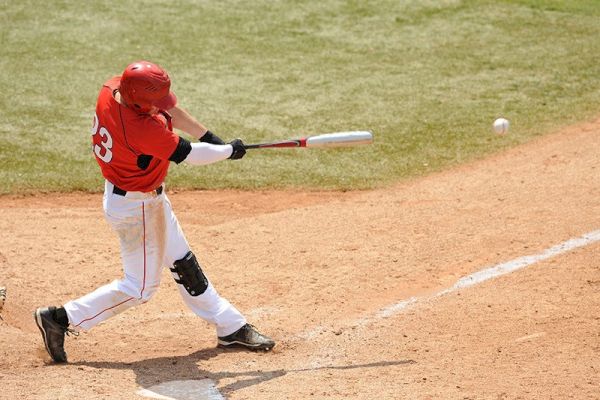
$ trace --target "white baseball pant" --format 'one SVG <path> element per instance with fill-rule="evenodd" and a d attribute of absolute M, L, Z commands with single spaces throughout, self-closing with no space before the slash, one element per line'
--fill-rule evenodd
<path fill-rule="evenodd" d="M 124 277 L 114 281 L 78 299 L 69 302 L 64 305 L 71 325 L 74 329 L 88 330 L 105 320 L 133 306 L 147 302 L 158 289 L 163 267 L 172 267 L 174 262 L 183 258 L 190 250 L 188 243 L 174 213 L 170 202 L 165 193 L 158 195 L 154 193 L 129 192 L 124 196 L 113 193 L 113 185 L 106 180 L 103 204 L 106 219 L 119 236 Z M 187 306 L 197 315 L 216 326 L 218 336 L 226 336 L 236 331 L 247 322 L 237 309 L 218 294 L 209 280 L 209 285 L 205 292 L 198 296 L 191 296 L 182 284 L 178 285 L 179 292 Z M 179 278 L 176 274 L 172 272 L 173 278 Z"/>

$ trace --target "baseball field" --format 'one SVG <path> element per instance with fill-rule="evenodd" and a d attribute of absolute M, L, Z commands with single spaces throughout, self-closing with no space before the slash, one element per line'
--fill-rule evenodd
<path fill-rule="evenodd" d="M 600 62 L 600 5 L 595 0 L 255 1 L 174 1 L 4 2 L 2 9 L 0 160 L 0 286 L 7 289 L 0 322 L 0 399 L 596 399 L 600 392 Z M 89 144 L 96 97 L 103 82 L 137 59 L 156 61 L 168 70 L 181 105 L 223 139 L 241 138 L 251 143 L 348 130 L 372 130 L 375 138 L 373 145 L 338 149 L 250 149 L 243 160 L 206 166 L 172 165 L 165 188 L 192 248 L 218 291 L 240 309 L 249 321 L 278 342 L 270 353 L 216 348 L 215 329 L 185 307 L 166 268 L 159 291 L 148 303 L 126 311 L 87 332 L 65 338 L 69 364 L 52 364 L 31 313 L 39 306 L 60 305 L 122 276 L 119 242 L 102 213 L 103 181 Z M 505 135 L 493 134 L 492 123 L 498 117 L 508 118 L 511 127 Z"/>

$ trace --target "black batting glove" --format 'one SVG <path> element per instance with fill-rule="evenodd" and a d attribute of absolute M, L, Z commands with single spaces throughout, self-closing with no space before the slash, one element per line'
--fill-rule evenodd
<path fill-rule="evenodd" d="M 211 131 L 207 130 L 207 131 L 198 141 L 217 145 L 224 145 L 225 143 L 223 140 L 213 133 Z"/>
<path fill-rule="evenodd" d="M 241 159 L 246 154 L 246 150 L 244 146 L 244 144 L 242 140 L 238 138 L 228 143 L 233 146 L 233 151 L 229 159 L 235 160 L 237 159 Z"/>

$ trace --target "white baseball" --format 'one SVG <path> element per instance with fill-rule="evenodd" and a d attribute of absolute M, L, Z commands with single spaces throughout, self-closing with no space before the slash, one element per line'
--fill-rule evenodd
<path fill-rule="evenodd" d="M 507 119 L 503 118 L 499 118 L 494 121 L 493 126 L 494 132 L 495 132 L 500 135 L 506 134 L 508 132 L 510 123 Z"/>

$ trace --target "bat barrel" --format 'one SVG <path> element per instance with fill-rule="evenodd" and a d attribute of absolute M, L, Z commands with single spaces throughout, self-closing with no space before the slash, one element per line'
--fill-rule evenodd
<path fill-rule="evenodd" d="M 373 134 L 369 131 L 350 131 L 346 132 L 340 132 L 311 136 L 306 139 L 306 147 L 344 147 L 369 144 L 373 143 Z"/>

